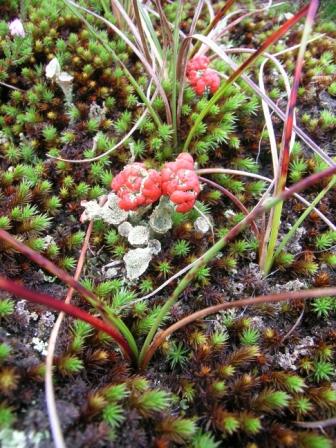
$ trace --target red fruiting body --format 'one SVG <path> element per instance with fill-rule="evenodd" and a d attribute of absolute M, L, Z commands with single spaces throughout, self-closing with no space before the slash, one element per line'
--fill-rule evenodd
<path fill-rule="evenodd" d="M 200 191 L 200 187 L 198 177 L 194 170 L 194 162 L 192 156 L 186 153 L 181 153 L 177 158 L 175 162 L 170 162 L 165 164 L 161 172 L 162 188 L 162 193 L 169 196 L 170 200 L 177 205 L 176 211 L 185 213 L 193 208 L 197 197 Z"/>
<path fill-rule="evenodd" d="M 176 205 L 176 211 L 184 213 L 192 209 L 200 190 L 200 186 L 197 174 L 194 169 L 194 161 L 192 156 L 187 153 L 181 153 L 174 162 L 170 162 L 166 163 L 160 173 L 155 170 L 147 170 L 142 163 L 135 163 L 127 165 L 113 180 L 111 185 L 112 189 L 117 195 L 119 199 L 118 203 L 120 208 L 127 211 L 135 210 L 140 206 L 145 206 L 153 203 L 160 198 L 161 194 L 169 196 L 170 200 Z"/>
<path fill-rule="evenodd" d="M 184 213 L 192 209 L 195 203 L 197 197 L 200 191 L 200 187 L 198 177 L 194 171 L 188 170 L 181 170 L 177 172 L 178 182 L 175 190 L 170 195 L 170 200 L 177 205 L 176 211 Z"/>
<path fill-rule="evenodd" d="M 215 71 L 211 69 L 206 69 L 208 70 L 205 70 L 201 79 L 203 80 L 206 86 L 210 89 L 211 93 L 215 93 L 218 88 L 220 84 L 220 80 L 219 76 Z"/>
<path fill-rule="evenodd" d="M 187 67 L 186 75 L 189 82 L 192 87 L 197 95 L 203 95 L 209 89 L 211 93 L 215 93 L 218 88 L 220 84 L 220 79 L 218 74 L 213 70 L 208 68 L 209 63 L 209 59 L 205 56 L 195 56 L 192 60 L 188 62 Z"/>
<path fill-rule="evenodd" d="M 158 200 L 161 195 L 161 175 L 155 170 L 147 170 L 142 163 L 134 163 L 128 165 L 113 179 L 111 187 L 116 193 L 119 198 L 119 207 L 124 210 L 128 211 L 137 209 L 140 206 L 146 206 Z"/>
<path fill-rule="evenodd" d="M 187 73 L 191 71 L 203 70 L 207 69 L 208 66 L 210 61 L 208 57 L 203 55 L 199 55 L 201 56 L 196 56 L 191 60 L 188 62 L 187 67 Z"/>
<path fill-rule="evenodd" d="M 199 95 L 203 95 L 208 88 L 211 93 L 215 93 L 220 85 L 220 80 L 219 76 L 216 72 L 211 69 L 207 69 L 202 72 L 203 73 L 197 72 L 196 77 L 192 74 L 192 78 L 188 78 L 190 83 L 194 89 L 195 93 Z"/>

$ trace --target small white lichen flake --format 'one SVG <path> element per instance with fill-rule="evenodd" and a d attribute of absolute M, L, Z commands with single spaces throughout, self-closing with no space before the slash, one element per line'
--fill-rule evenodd
<path fill-rule="evenodd" d="M 148 247 L 153 255 L 156 255 L 160 253 L 162 247 L 160 241 L 156 239 L 150 239 L 148 243 Z"/>
<path fill-rule="evenodd" d="M 71 102 L 72 97 L 73 81 L 74 77 L 68 73 L 63 71 L 59 75 L 56 79 L 57 84 L 59 85 L 63 92 L 65 97 L 68 102 Z"/>
<path fill-rule="evenodd" d="M 210 228 L 210 222 L 208 218 L 203 216 L 201 216 L 197 218 L 194 223 L 194 227 L 196 231 L 201 233 L 204 234 L 208 232 Z"/>
<path fill-rule="evenodd" d="M 299 341 L 297 345 L 293 347 L 285 347 L 285 353 L 279 353 L 275 356 L 275 360 L 281 368 L 288 370 L 297 370 L 298 366 L 297 360 L 301 356 L 305 356 L 309 352 L 309 348 L 315 345 L 314 338 L 307 336 Z"/>
<path fill-rule="evenodd" d="M 53 58 L 48 64 L 45 69 L 45 73 L 47 78 L 54 80 L 56 80 L 59 76 L 61 73 L 61 67 L 57 58 Z"/>
<path fill-rule="evenodd" d="M 161 234 L 165 234 L 171 229 L 173 224 L 172 219 L 172 214 L 174 211 L 174 207 L 173 205 L 166 196 L 162 196 L 159 203 L 155 208 L 152 213 L 149 220 L 149 224 L 152 229 L 155 233 Z"/>
<path fill-rule="evenodd" d="M 101 218 L 109 224 L 116 226 L 127 220 L 128 212 L 120 208 L 118 204 L 118 197 L 114 193 L 110 193 L 107 198 L 107 202 L 103 205 L 102 209 Z"/>
<path fill-rule="evenodd" d="M 134 280 L 138 278 L 146 271 L 153 256 L 150 248 L 139 248 L 131 250 L 125 254 L 123 258 L 126 268 L 126 275 L 129 280 Z"/>
<path fill-rule="evenodd" d="M 54 239 L 51 235 L 47 235 L 43 238 L 44 247 L 43 245 L 43 250 L 47 250 L 51 245 L 56 243 Z"/>
<path fill-rule="evenodd" d="M 10 428 L 4 428 L 0 430 L 0 446 L 3 448 L 28 448 L 26 447 L 35 448 L 40 448 L 42 440 L 49 440 L 49 436 L 48 432 L 35 432 L 31 430 L 27 432 L 22 431 L 14 430 Z"/>
<path fill-rule="evenodd" d="M 118 226 L 118 231 L 119 235 L 124 237 L 128 237 L 129 234 L 133 227 L 132 224 L 126 221 L 122 223 Z"/>
<path fill-rule="evenodd" d="M 25 448 L 27 445 L 27 441 L 25 435 L 26 434 L 22 431 L 13 430 L 10 428 L 5 428 L 0 431 L 0 440 L 2 448 Z"/>
<path fill-rule="evenodd" d="M 229 209 L 224 212 L 224 216 L 228 219 L 229 219 L 235 216 L 237 214 L 231 209 Z"/>
<path fill-rule="evenodd" d="M 110 193 L 107 197 L 107 201 L 103 206 L 99 205 L 98 200 L 86 201 L 82 201 L 81 204 L 85 209 L 85 210 L 82 216 L 82 222 L 89 220 L 101 219 L 107 223 L 116 226 L 127 220 L 128 212 L 121 209 L 118 205 L 118 197 L 114 193 Z"/>
<path fill-rule="evenodd" d="M 47 354 L 48 341 L 47 343 L 43 341 L 37 337 L 33 337 L 32 340 L 33 349 L 39 352 L 44 356 L 48 355 Z"/>
<path fill-rule="evenodd" d="M 81 218 L 82 222 L 89 221 L 97 219 L 99 219 L 101 215 L 101 207 L 96 200 L 94 200 L 88 201 L 84 200 L 82 201 L 81 202 L 81 206 L 85 209 L 83 213 Z"/>
<path fill-rule="evenodd" d="M 106 278 L 114 278 L 120 276 L 121 265 L 124 263 L 120 260 L 115 260 L 107 264 L 102 267 L 102 273 L 105 279 Z"/>
<path fill-rule="evenodd" d="M 150 234 L 149 229 L 147 226 L 139 225 L 140 226 L 136 226 L 131 229 L 128 235 L 128 239 L 129 243 L 133 246 L 143 246 L 148 244 Z"/>

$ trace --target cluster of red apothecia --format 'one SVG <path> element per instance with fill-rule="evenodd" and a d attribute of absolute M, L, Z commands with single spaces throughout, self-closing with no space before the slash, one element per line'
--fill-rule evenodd
<path fill-rule="evenodd" d="M 118 204 L 121 209 L 128 211 L 135 210 L 141 206 L 146 206 L 151 204 L 158 200 L 162 195 L 166 195 L 176 206 L 176 211 L 184 213 L 192 209 L 200 190 L 199 180 L 194 168 L 194 161 L 192 156 L 187 153 L 181 153 L 174 162 L 169 162 L 164 165 L 160 172 L 153 169 L 146 169 L 143 163 L 133 163 L 126 166 L 113 180 L 111 186 L 112 190 L 116 193 L 119 199 Z"/>
<path fill-rule="evenodd" d="M 186 76 L 190 84 L 194 90 L 197 95 L 203 95 L 208 89 L 211 93 L 215 93 L 218 88 L 220 84 L 220 78 L 218 74 L 213 70 L 208 67 L 210 61 L 208 57 L 204 56 L 196 56 L 189 61 L 187 65 Z"/>

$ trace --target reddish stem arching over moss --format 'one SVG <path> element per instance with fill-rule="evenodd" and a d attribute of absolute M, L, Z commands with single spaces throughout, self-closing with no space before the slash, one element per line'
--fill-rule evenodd
<path fill-rule="evenodd" d="M 69 315 L 81 320 L 85 321 L 97 329 L 106 333 L 112 337 L 122 349 L 127 358 L 131 359 L 132 355 L 132 352 L 127 342 L 113 326 L 108 324 L 75 306 L 70 304 L 67 304 L 51 296 L 32 291 L 13 281 L 0 277 L 0 288 L 11 293 L 15 297 L 21 297 L 31 302 L 40 304 L 54 310 L 62 311 Z"/>

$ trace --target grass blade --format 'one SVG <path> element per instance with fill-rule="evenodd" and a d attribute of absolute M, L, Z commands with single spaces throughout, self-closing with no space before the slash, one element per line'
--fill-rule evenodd
<path fill-rule="evenodd" d="M 66 447 L 57 410 L 54 390 L 53 377 L 53 362 L 55 349 L 58 336 L 65 314 L 64 312 L 60 312 L 50 334 L 47 348 L 45 379 L 45 387 L 46 401 L 51 431 L 56 448 L 64 448 Z M 93 222 L 91 221 L 88 225 L 84 241 L 78 261 L 74 278 L 78 281 L 80 277 L 89 243 L 89 242 L 93 227 Z M 70 303 L 75 289 L 70 288 L 66 296 L 64 303 L 66 304 Z"/>
<path fill-rule="evenodd" d="M 162 32 L 163 40 L 163 48 L 166 49 L 172 46 L 173 40 L 173 35 L 170 26 L 170 24 L 163 9 L 162 5 L 161 0 L 154 0 L 160 19 Z"/>
<path fill-rule="evenodd" d="M 222 193 L 230 199 L 242 213 L 246 216 L 250 213 L 249 212 L 241 201 L 235 195 L 225 188 L 217 183 L 206 178 L 200 176 L 199 178 L 201 182 L 205 183 L 221 192 Z M 258 228 L 255 223 L 254 220 L 251 224 L 251 226 L 255 235 L 258 240 L 259 237 L 259 232 Z"/>
<path fill-rule="evenodd" d="M 1 239 L 35 263 L 55 276 L 70 286 L 75 290 L 93 306 L 97 309 L 102 316 L 106 316 L 106 310 L 94 293 L 90 291 L 83 286 L 74 278 L 65 271 L 61 269 L 49 260 L 40 254 L 17 240 L 7 232 L 4 230 L 0 229 L 0 239 Z M 113 324 L 118 327 L 118 328 L 129 342 L 130 346 L 135 354 L 137 354 L 138 350 L 134 339 L 126 325 L 118 318 L 114 316 L 108 316 Z"/>
<path fill-rule="evenodd" d="M 177 92 L 180 87 L 178 84 L 178 68 L 177 64 L 178 60 L 179 36 L 180 17 L 181 17 L 183 3 L 179 0 L 174 27 L 173 39 L 172 56 L 171 54 L 172 60 L 171 74 L 172 78 L 172 89 L 171 108 L 172 114 L 173 136 L 173 140 L 174 146 L 176 149 L 177 145 L 178 134 L 177 131 Z"/>
<path fill-rule="evenodd" d="M 134 11 L 137 28 L 139 32 L 141 43 L 142 49 L 144 53 L 146 59 L 149 64 L 151 60 L 149 53 L 147 44 L 145 36 L 141 18 L 139 10 L 138 0 L 132 0 L 132 3 Z"/>
<path fill-rule="evenodd" d="M 141 124 L 148 112 L 148 108 L 146 108 L 142 114 L 132 127 L 128 133 L 121 138 L 114 146 L 103 153 L 95 157 L 86 159 L 78 159 L 80 160 L 72 159 L 65 159 L 57 156 L 53 156 L 47 153 L 47 157 L 57 160 L 69 163 L 80 164 L 88 163 L 96 161 L 101 159 L 105 157 L 112 152 L 113 152 L 118 148 L 123 145 L 123 143 L 127 141 L 137 129 Z M 154 93 L 152 100 L 151 98 L 151 104 L 154 99 L 157 93 Z"/>
<path fill-rule="evenodd" d="M 163 63 L 163 51 L 160 43 L 155 32 L 153 25 L 149 16 L 148 11 L 144 8 L 142 4 L 140 2 L 139 6 L 141 15 L 144 21 L 145 25 L 144 30 L 151 45 L 152 51 L 154 53 L 160 67 L 162 67 Z"/>
<path fill-rule="evenodd" d="M 35 251 L 21 242 L 17 240 L 11 235 L 3 229 L 0 229 L 0 239 L 4 240 L 6 243 L 38 265 L 70 286 L 76 290 L 82 297 L 91 299 L 92 303 L 96 304 L 100 307 L 97 297 L 90 291 L 83 286 L 70 275 L 65 271 L 60 268 L 39 253 Z"/>
<path fill-rule="evenodd" d="M 187 42 L 187 46 L 182 54 L 184 55 L 184 59 L 180 60 L 180 53 L 177 57 L 177 68 L 176 66 L 177 73 L 177 77 L 179 85 L 179 91 L 177 107 L 177 116 L 176 120 L 178 130 L 180 127 L 181 117 L 181 113 L 183 102 L 184 87 L 186 78 L 186 73 L 187 61 L 191 42 L 190 38 Z M 191 36 L 194 34 L 198 20 L 203 8 L 204 0 L 200 0 L 197 5 L 197 6 L 190 29 L 189 36 Z"/>
<path fill-rule="evenodd" d="M 275 195 L 280 194 L 284 189 L 286 185 L 290 156 L 290 146 L 293 133 L 294 115 L 297 98 L 297 94 L 301 77 L 304 60 L 304 54 L 307 46 L 307 42 L 313 25 L 314 20 L 319 4 L 319 0 L 311 0 L 310 4 L 308 8 L 307 17 L 302 37 L 301 44 L 298 55 L 290 97 L 288 103 L 280 153 L 279 158 L 279 173 L 277 174 L 275 188 Z M 265 240 L 265 244 L 261 256 L 261 268 L 266 276 L 271 269 L 280 226 L 283 203 L 279 202 L 275 207 L 268 224 L 270 231 L 269 241 Z"/>
<path fill-rule="evenodd" d="M 327 164 L 331 166 L 335 165 L 335 161 L 318 146 L 301 128 L 296 125 L 293 125 L 294 132 L 299 136 L 301 140 L 324 160 Z M 260 98 L 262 98 L 281 120 L 285 122 L 286 116 L 284 112 L 265 94 L 262 91 L 258 86 L 258 85 L 254 83 L 252 79 L 244 74 L 240 75 L 244 81 L 249 85 Z M 225 53 L 215 44 L 209 42 L 208 46 L 221 56 L 224 62 L 226 62 L 234 71 L 238 68 L 237 64 Z M 228 48 L 227 52 L 231 51 Z"/>

